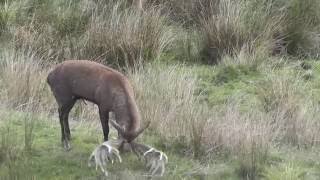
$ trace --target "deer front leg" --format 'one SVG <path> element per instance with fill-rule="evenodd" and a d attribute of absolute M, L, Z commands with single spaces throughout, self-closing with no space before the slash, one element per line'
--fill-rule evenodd
<path fill-rule="evenodd" d="M 99 107 L 99 114 L 102 127 L 104 136 L 104 141 L 108 141 L 109 127 L 108 120 L 109 122 L 109 111 L 105 110 L 103 110 L 103 109 Z"/>

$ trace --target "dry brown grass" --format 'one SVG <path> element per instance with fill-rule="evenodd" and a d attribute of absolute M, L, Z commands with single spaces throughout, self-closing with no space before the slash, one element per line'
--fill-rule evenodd
<path fill-rule="evenodd" d="M 46 84 L 46 80 L 47 70 L 43 68 L 44 65 L 40 63 L 41 61 L 34 60 L 34 55 L 30 54 L 24 55 L 20 53 L 15 53 L 12 51 L 7 51 L 1 55 L 0 75 L 1 97 L 2 103 L 3 103 L 10 107 L 19 109 L 20 108 L 24 108 L 30 105 L 39 110 L 46 107 L 50 106 L 52 104 L 53 100 L 48 92 L 48 88 Z"/>
<path fill-rule="evenodd" d="M 319 126 L 317 122 L 317 117 L 316 115 L 319 111 L 316 104 L 313 99 L 311 93 L 311 89 L 303 81 L 302 74 L 297 74 L 294 72 L 289 70 L 285 73 L 272 73 L 269 71 L 266 72 L 266 80 L 261 83 L 257 88 L 258 96 L 263 107 L 270 119 L 273 130 L 273 140 L 300 146 L 310 146 L 318 143 L 319 133 L 317 133 Z"/>
<path fill-rule="evenodd" d="M 234 56 L 244 49 L 249 53 L 253 53 L 265 46 L 264 51 L 268 55 L 277 48 L 277 41 L 279 41 L 277 34 L 282 30 L 282 25 L 283 17 L 272 11 L 272 2 L 262 4 L 256 1 L 242 1 L 224 0 L 219 2 L 216 6 L 212 5 L 208 7 L 212 7 L 200 20 L 200 27 L 201 31 L 204 35 L 204 47 L 203 52 L 205 57 L 204 59 L 207 63 L 214 64 L 218 63 L 223 56 L 226 55 Z"/>
<path fill-rule="evenodd" d="M 87 31 L 87 44 L 85 48 L 85 52 L 93 56 L 98 55 L 99 58 L 104 60 L 109 63 L 112 61 L 119 65 L 127 65 L 132 66 L 141 63 L 147 62 L 159 58 L 164 51 L 169 47 L 175 36 L 171 27 L 167 25 L 168 17 L 166 14 L 161 14 L 161 8 L 157 7 L 151 7 L 143 11 L 143 13 L 130 9 L 123 10 L 120 8 L 120 4 L 115 4 L 113 8 L 105 12 L 99 13 L 92 17 L 92 20 Z"/>
<path fill-rule="evenodd" d="M 48 61 L 61 61 L 65 59 L 90 59 L 120 66 L 133 66 L 137 64 L 157 60 L 170 46 L 176 35 L 172 27 L 169 23 L 169 18 L 167 14 L 162 14 L 162 7 L 150 7 L 144 10 L 143 13 L 127 7 L 125 0 L 113 1 L 108 2 L 98 1 L 81 1 L 79 9 L 68 8 L 63 6 L 62 13 L 53 14 L 53 20 L 49 19 L 47 24 L 38 25 L 40 20 L 36 18 L 28 24 L 21 26 L 17 26 L 14 30 L 14 42 L 16 49 L 31 49 L 39 57 L 44 57 Z M 68 24 L 73 27 L 71 30 Z"/>
<path fill-rule="evenodd" d="M 169 140 L 178 139 L 182 137 L 186 140 L 195 156 L 205 153 L 217 152 L 223 150 L 234 153 L 247 152 L 248 148 L 251 148 L 253 144 L 264 150 L 270 146 L 271 134 L 271 127 L 269 122 L 263 114 L 254 111 L 245 113 L 241 113 L 238 109 L 237 105 L 233 103 L 227 104 L 223 107 L 215 108 L 209 108 L 206 104 L 200 103 L 199 99 L 194 93 L 197 86 L 196 81 L 196 77 L 190 75 L 191 71 L 180 67 L 161 67 L 155 68 L 147 67 L 129 75 L 133 82 L 137 95 L 138 103 L 142 113 L 143 120 L 147 121 L 152 120 L 151 129 Z"/>

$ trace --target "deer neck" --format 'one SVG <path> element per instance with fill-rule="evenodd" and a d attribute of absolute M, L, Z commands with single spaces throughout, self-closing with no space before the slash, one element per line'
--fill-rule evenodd
<path fill-rule="evenodd" d="M 118 98 L 116 108 L 114 108 L 115 118 L 117 123 L 124 128 L 125 131 L 129 133 L 135 133 L 133 132 L 139 131 L 138 130 L 140 126 L 140 117 L 138 109 L 136 104 L 134 100 L 129 96 L 125 96 L 127 97 L 121 96 L 123 97 Z"/>

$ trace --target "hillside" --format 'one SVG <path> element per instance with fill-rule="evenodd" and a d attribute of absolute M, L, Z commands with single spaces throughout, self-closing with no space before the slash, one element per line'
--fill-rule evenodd
<path fill-rule="evenodd" d="M 320 0 L 147 0 L 142 11 L 135 9 L 127 0 L 75 0 L 0 0 L 0 171 L 0 179 L 106 179 L 100 172 L 88 167 L 88 158 L 94 148 L 102 142 L 103 138 L 97 107 L 89 102 L 77 102 L 70 115 L 72 142 L 73 148 L 67 153 L 61 146 L 61 135 L 56 102 L 46 82 L 47 73 L 58 63 L 68 59 L 87 59 L 107 65 L 124 73 L 131 80 L 143 122 L 152 121 L 150 126 L 137 140 L 163 151 L 170 157 L 164 177 L 155 177 L 151 179 L 254 179 L 277 180 L 320 179 L 319 151 L 320 127 L 319 110 L 320 94 Z M 133 154 L 122 154 L 123 162 L 107 166 L 111 179 L 150 179 L 144 166 Z M 111 138 L 116 138 L 116 131 L 112 128 Z"/>

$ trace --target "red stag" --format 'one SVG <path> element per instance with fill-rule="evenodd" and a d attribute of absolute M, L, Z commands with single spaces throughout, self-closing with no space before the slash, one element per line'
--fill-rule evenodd
<path fill-rule="evenodd" d="M 163 175 L 168 158 L 164 153 L 150 146 L 134 142 L 132 141 L 150 125 L 150 120 L 145 127 L 140 129 L 140 115 L 135 101 L 132 87 L 126 77 L 119 72 L 104 65 L 89 61 L 83 60 L 69 60 L 57 65 L 48 75 L 47 81 L 55 97 L 58 104 L 58 109 L 61 128 L 63 146 L 66 150 L 70 150 L 70 132 L 68 118 L 69 113 L 76 101 L 80 99 L 84 99 L 94 103 L 99 107 L 99 114 L 103 130 L 104 138 L 105 142 L 94 149 L 89 159 L 89 165 L 95 162 L 96 168 L 100 167 L 101 170 L 107 177 L 108 173 L 104 167 L 110 159 L 112 163 L 117 159 L 122 162 L 118 149 L 125 143 L 129 143 L 132 151 L 141 158 L 145 159 L 146 165 L 151 175 Z M 114 112 L 115 116 L 115 121 L 110 121 L 111 123 L 118 131 L 119 138 L 116 140 L 108 140 L 109 129 L 109 112 Z"/>
<path fill-rule="evenodd" d="M 129 143 L 137 137 L 143 130 L 147 128 L 150 122 L 144 127 L 140 129 L 140 114 L 134 98 L 133 90 L 127 78 L 119 72 L 103 65 L 91 61 L 81 60 L 69 60 L 57 65 L 49 74 L 47 78 L 47 81 L 51 89 L 58 104 L 58 108 L 62 137 L 62 142 L 65 149 L 69 151 L 70 147 L 69 141 L 71 136 L 70 133 L 68 118 L 69 113 L 77 100 L 82 99 L 92 102 L 98 106 L 99 110 L 99 114 L 103 130 L 104 137 L 104 141 L 108 141 L 109 127 L 108 123 L 109 119 L 109 112 L 114 112 L 118 131 L 120 129 L 121 129 L 119 133 L 122 139 Z"/>

